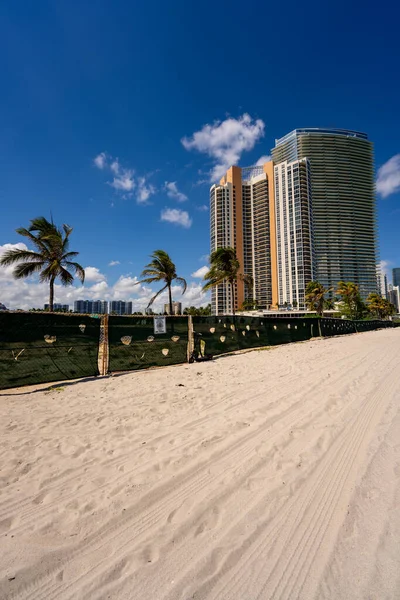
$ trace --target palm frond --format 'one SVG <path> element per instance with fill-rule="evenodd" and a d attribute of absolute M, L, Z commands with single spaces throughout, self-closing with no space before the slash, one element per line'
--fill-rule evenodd
<path fill-rule="evenodd" d="M 175 281 L 179 283 L 178 284 L 182 286 L 183 290 L 182 293 L 183 295 L 186 291 L 187 287 L 187 283 L 185 279 L 181 277 L 177 277 L 176 276 Z"/>
<path fill-rule="evenodd" d="M 58 276 L 60 280 L 62 285 L 65 286 L 72 285 L 74 278 L 72 274 L 66 269 L 62 266 L 61 266 L 58 273 Z"/>
<path fill-rule="evenodd" d="M 23 261 L 43 261 L 43 257 L 41 254 L 32 252 L 26 250 L 18 249 L 13 249 L 5 252 L 0 259 L 0 264 L 3 266 L 7 266 Z"/>
<path fill-rule="evenodd" d="M 35 231 L 41 233 L 39 234 L 53 232 L 57 231 L 56 227 L 53 223 L 48 221 L 45 217 L 41 216 L 35 218 L 31 220 L 31 224 L 29 228 L 29 232 Z"/>
<path fill-rule="evenodd" d="M 36 262 L 25 262 L 16 266 L 14 270 L 13 274 L 16 279 L 20 279 L 28 277 L 38 272 L 40 272 L 44 265 L 44 263 Z"/>
<path fill-rule="evenodd" d="M 85 272 L 80 264 L 71 260 L 77 256 L 79 252 L 68 252 L 69 238 L 73 228 L 65 224 L 59 229 L 53 222 L 49 222 L 45 217 L 38 217 L 31 220 L 29 228 L 17 228 L 17 233 L 28 239 L 37 251 L 20 250 L 16 249 L 6 252 L 0 260 L 0 264 L 4 266 L 16 264 L 13 275 L 19 279 L 38 273 L 40 282 L 49 282 L 52 290 L 55 279 L 59 278 L 63 286 L 73 284 L 74 275 L 68 270 L 72 270 L 83 284 L 85 277 Z"/>
<path fill-rule="evenodd" d="M 66 237 L 67 239 L 72 232 L 73 230 L 73 228 L 66 224 L 63 224 L 63 229 Z"/>
<path fill-rule="evenodd" d="M 160 281 L 164 279 L 162 276 L 156 276 L 152 277 L 148 276 L 150 277 L 145 277 L 139 281 L 138 280 L 137 284 L 144 283 L 149 284 Z"/>
<path fill-rule="evenodd" d="M 83 285 L 85 278 L 85 271 L 82 266 L 78 263 L 69 261 L 65 261 L 65 265 L 69 267 L 67 268 L 73 269 L 76 275 Z M 72 254 L 79 254 L 77 253 L 69 253 Z"/>
<path fill-rule="evenodd" d="M 206 279 L 208 279 L 208 281 L 203 286 L 203 291 L 207 291 L 223 283 L 228 279 L 225 275 L 225 274 L 221 274 L 218 276 L 216 275 Z"/>
<path fill-rule="evenodd" d="M 142 272 L 141 275 L 141 277 L 149 277 L 147 276 L 153 277 L 157 277 L 162 278 L 164 275 L 165 274 L 158 269 L 146 267 Z"/>
<path fill-rule="evenodd" d="M 146 265 L 144 271 L 149 270 L 155 271 L 163 275 L 163 280 L 171 282 L 176 276 L 176 269 L 175 265 L 169 255 L 165 251 L 161 250 L 155 250 L 151 255 L 152 261 Z"/>
<path fill-rule="evenodd" d="M 27 237 L 36 248 L 42 252 L 47 252 L 48 248 L 44 242 L 44 241 L 40 239 L 31 233 L 28 229 L 24 228 L 19 228 L 15 230 L 18 234 L 24 237 Z"/>
<path fill-rule="evenodd" d="M 41 282 L 54 280 L 59 274 L 60 269 L 61 265 L 58 261 L 53 261 L 49 263 L 47 263 L 47 264 L 40 274 L 40 278 L 39 278 Z"/>
<path fill-rule="evenodd" d="M 148 309 L 154 302 L 159 295 L 166 289 L 167 289 L 168 285 L 165 285 L 162 289 L 157 292 L 150 300 L 147 306 Z"/>

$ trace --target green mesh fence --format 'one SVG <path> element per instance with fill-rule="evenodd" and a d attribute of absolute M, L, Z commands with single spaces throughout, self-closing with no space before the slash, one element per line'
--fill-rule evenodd
<path fill-rule="evenodd" d="M 215 317 L 193 317 L 193 328 L 196 333 L 200 333 L 204 345 L 204 353 L 216 355 L 243 349 L 282 344 L 298 341 L 303 341 L 319 335 L 318 324 L 318 319 L 307 318 L 303 319 L 292 318 L 277 319 L 257 317 L 226 317 L 219 316 Z"/>
<path fill-rule="evenodd" d="M 356 329 L 355 322 L 349 320 L 345 320 L 337 318 L 321 318 L 320 323 L 321 333 L 323 337 L 334 336 L 346 334 L 356 333 Z"/>
<path fill-rule="evenodd" d="M 108 328 L 109 346 L 109 372 L 143 369 L 150 367 L 182 363 L 187 361 L 188 327 L 188 317 L 166 317 L 167 334 L 154 334 L 154 322 L 152 317 L 120 316 L 110 316 Z"/>
<path fill-rule="evenodd" d="M 40 313 L 7 313 L 0 313 L 0 389 L 98 375 L 98 351 L 100 327 L 100 320 L 88 316 Z"/>
<path fill-rule="evenodd" d="M 356 321 L 324 318 L 320 320 L 321 326 L 321 333 L 323 337 L 338 335 L 360 332 L 365 332 L 394 326 L 391 321 L 382 321 L 376 320 Z"/>
<path fill-rule="evenodd" d="M 393 326 L 391 321 L 367 320 L 369 321 L 355 321 L 355 325 L 358 332 L 364 332 L 391 327 Z"/>
<path fill-rule="evenodd" d="M 98 375 L 98 355 L 100 336 L 100 319 L 84 315 L 74 315 L 35 313 L 0 313 L 0 389 Z M 350 321 L 338 319 L 241 317 L 193 317 L 193 330 L 201 335 L 204 353 L 216 355 L 243 349 L 275 345 L 304 340 L 319 336 L 333 336 L 399 326 L 400 324 L 389 321 Z M 122 371 L 182 363 L 187 361 L 188 327 L 188 317 L 166 317 L 167 334 L 155 334 L 153 317 L 126 317 L 110 316 L 108 328 L 109 348 L 109 371 Z"/>

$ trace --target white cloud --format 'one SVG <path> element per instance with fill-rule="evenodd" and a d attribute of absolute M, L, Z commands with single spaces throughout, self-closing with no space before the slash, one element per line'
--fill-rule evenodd
<path fill-rule="evenodd" d="M 109 184 L 113 188 L 118 191 L 131 192 L 134 188 L 136 184 L 133 178 L 134 171 L 130 169 L 120 169 L 117 174 Z"/>
<path fill-rule="evenodd" d="M 183 202 L 189 199 L 188 198 L 188 197 L 177 189 L 177 182 L 165 182 L 164 188 L 165 188 L 168 197 L 175 199 L 179 202 Z"/>
<path fill-rule="evenodd" d="M 152 184 L 148 184 L 145 177 L 138 177 L 138 188 L 136 196 L 138 203 L 143 204 L 147 203 L 148 198 L 156 192 L 156 188 Z"/>
<path fill-rule="evenodd" d="M 379 262 L 379 266 L 378 268 L 380 272 L 380 273 L 385 274 L 388 278 L 389 280 L 390 272 L 390 265 L 392 264 L 390 261 L 386 260 L 382 260 Z"/>
<path fill-rule="evenodd" d="M 256 166 L 261 166 L 265 163 L 270 161 L 271 160 L 271 156 L 269 155 L 264 155 L 260 157 L 256 163 Z"/>
<path fill-rule="evenodd" d="M 116 260 L 115 261 L 113 260 L 109 262 L 108 265 L 109 266 L 115 266 L 120 264 L 120 261 Z"/>
<path fill-rule="evenodd" d="M 81 299 L 98 300 L 132 300 L 134 311 L 144 311 L 150 299 L 159 288 L 156 284 L 151 287 L 139 283 L 138 277 L 129 275 L 121 275 L 113 285 L 109 285 L 97 267 L 87 267 L 85 285 L 83 286 L 77 281 L 75 285 L 65 287 L 56 282 L 55 289 L 55 302 L 69 305 L 73 311 L 74 301 Z M 13 267 L 0 267 L 0 302 L 4 303 L 8 308 L 13 309 L 19 308 L 27 310 L 31 308 L 42 308 L 49 299 L 49 287 L 47 283 L 39 283 L 36 277 L 17 281 L 12 275 Z M 203 306 L 209 302 L 209 294 L 203 292 L 201 283 L 189 282 L 187 291 L 183 296 L 181 286 L 172 286 L 173 299 L 181 301 L 186 305 Z M 16 248 L 26 250 L 27 246 L 22 243 L 0 245 L 0 256 L 7 250 Z M 157 300 L 153 308 L 156 312 L 163 308 L 163 304 L 169 299 L 165 291 Z"/>
<path fill-rule="evenodd" d="M 101 152 L 100 154 L 95 157 L 93 163 L 94 161 L 95 166 L 100 169 L 104 169 L 107 163 L 107 156 L 105 152 Z"/>
<path fill-rule="evenodd" d="M 208 211 L 209 209 L 208 205 L 203 204 L 205 205 L 200 205 L 196 206 L 196 210 L 203 212 Z"/>
<path fill-rule="evenodd" d="M 383 165 L 378 170 L 376 185 L 376 191 L 384 198 L 385 198 L 394 193 L 400 191 L 400 153 L 391 158 Z"/>
<path fill-rule="evenodd" d="M 130 275 L 122 275 L 113 285 L 109 285 L 105 279 L 99 280 L 99 276 L 104 277 L 96 267 L 89 267 L 89 280 L 91 272 L 97 280 L 91 282 L 86 279 L 84 287 L 77 282 L 76 285 L 65 287 L 56 282 L 55 289 L 55 302 L 68 304 L 73 311 L 74 301 L 79 299 L 104 300 L 132 300 L 134 311 L 144 311 L 150 299 L 159 288 L 155 285 L 151 287 L 140 284 L 138 278 Z M 30 308 L 42 308 L 49 298 L 49 287 L 47 283 L 39 283 L 37 278 L 18 280 L 14 279 L 12 272 L 13 268 L 0 267 L 0 286 L 1 290 L 0 301 L 11 309 L 21 308 L 26 310 Z M 172 286 L 173 299 L 181 301 L 186 305 L 202 306 L 209 302 L 209 294 L 205 294 L 200 283 L 189 282 L 187 291 L 183 296 L 181 286 Z M 27 249 L 24 243 L 0 245 L 0 256 L 6 250 L 15 248 Z M 163 293 L 157 300 L 153 308 L 157 311 L 161 310 L 168 297 L 167 293 Z"/>
<path fill-rule="evenodd" d="M 208 124 L 204 125 L 202 129 L 194 133 L 190 138 L 184 137 L 181 141 L 186 150 L 196 150 L 209 156 L 214 160 L 215 164 L 210 175 L 210 180 L 213 182 L 221 178 L 229 167 L 239 163 L 242 153 L 250 150 L 254 147 L 256 142 L 264 135 L 264 122 L 260 119 L 254 120 L 246 113 L 237 119 L 232 118 L 228 118 L 223 121 L 216 121 L 212 125 Z"/>
<path fill-rule="evenodd" d="M 119 162 L 117 157 L 110 165 L 110 170 L 116 175 L 118 175 L 120 171 L 120 167 Z"/>
<path fill-rule="evenodd" d="M 105 275 L 100 272 L 98 268 L 90 266 L 89 266 L 84 269 L 85 271 L 85 281 L 88 282 L 96 282 L 105 281 L 106 279 Z"/>
<path fill-rule="evenodd" d="M 9 265 L 11 266 L 4 267 L 4 266 L 0 267 L 0 281 L 3 285 L 5 281 L 12 281 L 14 280 L 13 276 L 13 272 L 15 268 L 15 265 Z M 0 247 L 0 258 L 6 251 L 18 249 L 21 250 L 28 250 L 28 247 L 24 243 L 20 243 L 14 244 L 6 243 Z M 3 292 L 2 288 L 0 292 L 0 302 L 4 303 L 1 299 Z"/>
<path fill-rule="evenodd" d="M 135 189 L 136 191 L 136 199 L 138 204 L 146 204 L 150 196 L 156 194 L 156 188 L 151 184 L 147 182 L 146 177 L 136 177 L 134 169 L 121 166 L 118 158 L 114 158 L 103 152 L 94 158 L 94 164 L 100 169 L 105 169 L 112 173 L 114 178 L 106 183 L 120 193 L 121 193 L 123 198 L 131 198 Z M 112 208 L 115 203 L 111 203 Z"/>
<path fill-rule="evenodd" d="M 183 306 L 206 306 L 210 301 L 210 292 L 203 292 L 203 285 L 200 283 L 190 283 L 184 295 L 181 294 L 182 290 L 177 286 L 172 286 L 172 291 L 174 300 L 182 301 Z"/>
<path fill-rule="evenodd" d="M 209 267 L 205 266 L 203 266 L 196 271 L 191 274 L 192 277 L 195 278 L 200 278 L 202 279 L 209 270 Z"/>
<path fill-rule="evenodd" d="M 165 221 L 179 225 L 185 228 L 190 228 L 192 224 L 192 220 L 190 217 L 188 212 L 179 209 L 165 208 L 161 213 L 161 221 Z"/>

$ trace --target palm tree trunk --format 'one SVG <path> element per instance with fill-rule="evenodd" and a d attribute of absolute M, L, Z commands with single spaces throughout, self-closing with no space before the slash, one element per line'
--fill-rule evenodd
<path fill-rule="evenodd" d="M 54 280 L 53 276 L 50 280 L 50 285 L 49 304 L 49 312 L 53 312 L 54 300 Z"/>
<path fill-rule="evenodd" d="M 232 281 L 230 281 L 231 292 L 232 302 L 232 310 L 233 316 L 235 319 L 235 299 L 234 286 L 234 282 Z"/>
<path fill-rule="evenodd" d="M 169 310 L 170 316 L 173 316 L 172 294 L 171 287 L 171 283 L 168 284 L 169 302 Z M 174 334 L 174 319 L 171 319 L 171 333 Z"/>
<path fill-rule="evenodd" d="M 172 297 L 171 285 L 172 284 L 168 283 L 169 301 L 169 308 L 170 316 L 173 316 L 173 312 Z"/>

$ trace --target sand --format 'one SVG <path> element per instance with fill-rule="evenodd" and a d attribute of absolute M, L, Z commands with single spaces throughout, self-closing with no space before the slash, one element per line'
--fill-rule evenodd
<path fill-rule="evenodd" d="M 135 599 L 142 600 L 369 599 L 400 599 L 400 328 L 288 345 L 221 358 L 215 361 L 85 381 L 15 390 L 0 395 L 0 595 L 1 599 Z"/>

